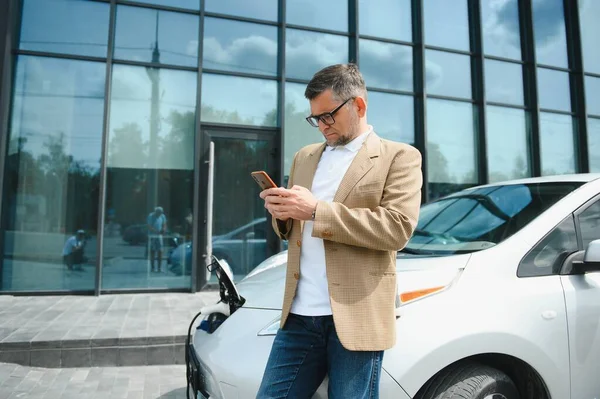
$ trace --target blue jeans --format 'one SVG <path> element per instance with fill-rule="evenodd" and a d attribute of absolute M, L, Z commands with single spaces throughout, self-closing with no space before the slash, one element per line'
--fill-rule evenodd
<path fill-rule="evenodd" d="M 379 380 L 383 355 L 383 351 L 351 351 L 344 348 L 338 339 L 332 316 L 303 316 L 290 314 L 284 327 L 277 332 L 269 358 L 263 379 L 256 399 L 295 398 L 311 398 L 322 382 L 325 376 L 329 375 L 328 397 L 334 399 L 343 399 L 379 398 Z"/>

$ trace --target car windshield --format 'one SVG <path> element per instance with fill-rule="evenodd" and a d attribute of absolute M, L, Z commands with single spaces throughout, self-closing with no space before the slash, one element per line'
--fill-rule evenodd
<path fill-rule="evenodd" d="M 498 244 L 517 232 L 539 215 L 562 198 L 583 184 L 579 182 L 554 182 L 550 183 L 542 183 L 503 185 L 464 190 L 422 206 L 420 212 L 419 221 L 412 238 L 401 252 L 412 254 L 443 255 L 475 252 Z"/>

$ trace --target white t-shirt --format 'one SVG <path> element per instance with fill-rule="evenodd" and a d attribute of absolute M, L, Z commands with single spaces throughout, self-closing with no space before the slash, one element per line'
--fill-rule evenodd
<path fill-rule="evenodd" d="M 71 236 L 66 242 L 63 249 L 62 255 L 65 256 L 71 254 L 74 250 L 80 243 L 77 240 L 76 236 Z"/>
<path fill-rule="evenodd" d="M 300 260 L 301 277 L 298 283 L 297 291 L 291 309 L 291 313 L 308 316 L 332 315 L 327 281 L 325 253 L 323 239 L 312 237 L 313 226 L 314 222 L 311 220 L 304 223 Z M 311 191 L 317 200 L 332 202 L 342 180 L 353 160 L 372 129 L 362 134 L 344 146 L 332 147 L 327 146 L 320 159 L 312 184 Z"/>

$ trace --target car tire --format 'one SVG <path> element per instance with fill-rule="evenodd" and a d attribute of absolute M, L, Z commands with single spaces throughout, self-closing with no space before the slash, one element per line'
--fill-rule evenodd
<path fill-rule="evenodd" d="M 426 384 L 423 388 L 423 393 L 417 397 L 420 399 L 519 399 L 519 393 L 513 381 L 503 372 L 494 368 L 484 365 L 472 362 L 467 362 L 452 366 L 441 372 Z"/>

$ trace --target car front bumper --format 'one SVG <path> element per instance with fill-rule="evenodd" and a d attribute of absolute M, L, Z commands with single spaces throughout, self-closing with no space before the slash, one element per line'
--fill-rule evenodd
<path fill-rule="evenodd" d="M 213 333 L 209 334 L 202 330 L 196 330 L 193 339 L 194 349 L 198 359 L 205 389 L 209 398 L 228 399 L 234 398 L 245 399 L 255 398 L 261 381 L 273 341 L 274 336 L 259 336 L 258 333 L 273 322 L 281 314 L 280 310 L 246 308 L 242 307 L 231 316 Z M 389 374 L 384 370 L 381 375 L 380 386 L 380 398 L 385 399 L 411 399 Z M 327 378 L 312 398 L 327 399 Z"/>

